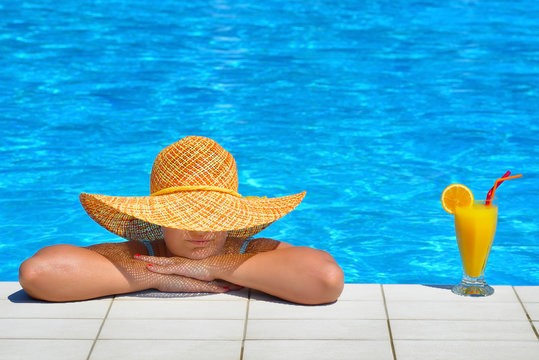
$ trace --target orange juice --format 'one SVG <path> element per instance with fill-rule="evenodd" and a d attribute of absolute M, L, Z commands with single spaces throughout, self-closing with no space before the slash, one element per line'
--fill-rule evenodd
<path fill-rule="evenodd" d="M 493 204 L 486 206 L 484 201 L 480 202 L 476 201 L 471 207 L 457 207 L 455 211 L 455 229 L 462 262 L 465 274 L 470 277 L 480 277 L 484 271 L 496 230 L 498 210 L 497 205 Z"/>

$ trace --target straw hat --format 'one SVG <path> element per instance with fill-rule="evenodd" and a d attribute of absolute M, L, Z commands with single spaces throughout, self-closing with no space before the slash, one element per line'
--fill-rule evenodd
<path fill-rule="evenodd" d="M 162 150 L 157 156 L 152 169 L 150 183 L 150 196 L 124 197 L 82 193 L 80 199 L 82 205 L 91 218 L 108 230 L 122 237 L 132 240 L 155 240 L 164 238 L 160 226 L 187 230 L 206 231 L 229 231 L 229 237 L 249 237 L 261 231 L 280 218 L 294 209 L 303 199 L 306 192 L 275 198 L 242 197 L 238 192 L 238 179 L 235 161 L 232 155 L 211 139 L 191 136 L 186 137 Z"/>

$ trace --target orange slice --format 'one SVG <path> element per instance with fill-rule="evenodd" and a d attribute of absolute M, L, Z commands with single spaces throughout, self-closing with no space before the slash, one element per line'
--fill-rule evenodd
<path fill-rule="evenodd" d="M 454 214 L 457 206 L 462 207 L 472 206 L 474 199 L 472 192 L 469 188 L 461 184 L 452 184 L 447 187 L 443 191 L 441 196 L 441 200 L 442 206 L 447 213 Z"/>

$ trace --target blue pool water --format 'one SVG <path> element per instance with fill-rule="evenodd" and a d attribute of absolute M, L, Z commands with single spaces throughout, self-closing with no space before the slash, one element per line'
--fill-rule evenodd
<path fill-rule="evenodd" d="M 539 166 L 539 3 L 534 1 L 278 1 L 78 1 L 4 1 L 0 5 L 0 231 L 0 280 L 16 280 L 19 263 L 43 246 L 64 243 L 82 245 L 119 240 L 90 220 L 77 201 L 80 192 L 126 195 L 147 195 L 151 164 L 160 149 L 186 135 L 203 135 L 215 139 L 234 155 L 239 165 L 240 194 L 278 196 L 306 190 L 308 195 L 298 209 L 263 232 L 264 236 L 330 251 L 344 268 L 347 282 L 454 284 L 460 280 L 461 272 L 452 219 L 440 206 L 440 193 L 450 182 L 466 183 L 479 199 L 506 170 L 525 174 L 522 179 L 508 181 L 498 191 L 500 210 L 498 230 L 485 275 L 491 284 L 539 284 L 539 189 L 537 185 Z"/>

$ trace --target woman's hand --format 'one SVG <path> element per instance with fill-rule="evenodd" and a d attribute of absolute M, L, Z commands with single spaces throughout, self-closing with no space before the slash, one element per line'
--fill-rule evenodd
<path fill-rule="evenodd" d="M 210 270 L 211 266 L 207 266 L 206 262 L 202 260 L 194 260 L 182 257 L 160 257 L 139 255 L 135 255 L 134 258 L 146 263 L 146 268 L 157 275 L 160 274 L 159 280 L 156 286 L 160 291 L 169 292 L 225 292 L 229 290 L 240 290 L 242 287 L 223 280 L 217 280 Z"/>
<path fill-rule="evenodd" d="M 237 290 L 241 287 L 238 287 L 225 281 L 216 280 L 207 282 L 179 275 L 169 274 L 171 275 L 159 274 L 155 275 L 161 275 L 154 280 L 154 287 L 158 290 L 164 292 L 197 292 L 220 293 L 228 292 L 230 290 Z"/>
<path fill-rule="evenodd" d="M 133 258 L 147 263 L 146 268 L 155 273 L 171 275 L 179 275 L 208 282 L 217 279 L 210 270 L 211 267 L 207 266 L 205 260 L 194 260 L 182 257 L 160 257 L 139 255 L 137 254 Z"/>

